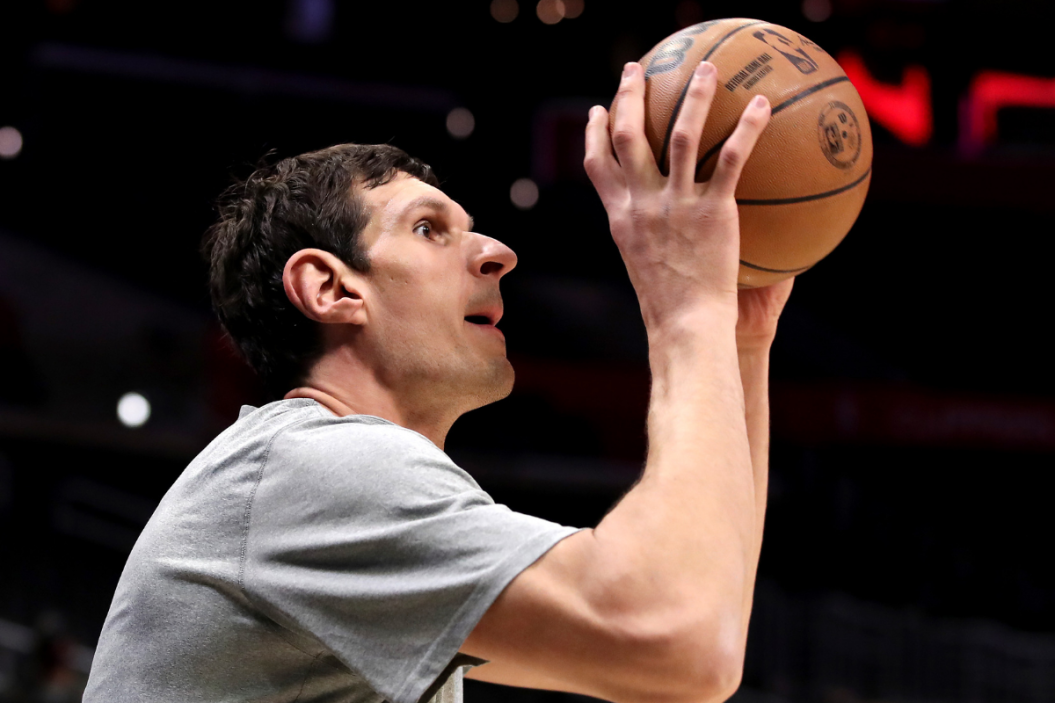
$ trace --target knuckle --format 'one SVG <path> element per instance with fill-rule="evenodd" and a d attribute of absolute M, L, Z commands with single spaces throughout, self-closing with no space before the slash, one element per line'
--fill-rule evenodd
<path fill-rule="evenodd" d="M 662 209 L 650 204 L 635 204 L 631 206 L 629 213 L 629 219 L 637 226 L 648 226 L 657 223 L 663 219 Z"/>
<path fill-rule="evenodd" d="M 687 151 L 692 147 L 694 140 L 694 135 L 688 130 L 684 128 L 675 128 L 671 135 L 670 144 L 671 148 L 680 151 Z"/>
<path fill-rule="evenodd" d="M 735 167 L 742 163 L 744 156 L 739 146 L 727 144 L 721 151 L 719 158 L 724 166 L 729 167 Z"/>
<path fill-rule="evenodd" d="M 636 136 L 635 131 L 624 124 L 620 124 L 615 127 L 611 137 L 613 144 L 617 147 L 624 147 L 628 146 L 634 142 Z"/>
<path fill-rule="evenodd" d="M 689 88 L 689 97 L 704 99 L 708 97 L 711 91 L 710 85 L 705 81 L 693 80 Z"/>
<path fill-rule="evenodd" d="M 588 175 L 592 177 L 600 175 L 603 171 L 603 159 L 596 154 L 586 154 L 583 163 L 584 167 Z"/>
<path fill-rule="evenodd" d="M 763 118 L 759 114 L 751 112 L 752 113 L 745 113 L 742 118 L 742 123 L 753 129 L 759 129 L 763 124 Z"/>

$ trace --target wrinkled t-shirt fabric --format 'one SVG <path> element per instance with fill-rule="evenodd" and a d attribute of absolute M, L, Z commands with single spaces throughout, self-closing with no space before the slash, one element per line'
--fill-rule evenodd
<path fill-rule="evenodd" d="M 457 650 L 499 593 L 517 575 L 574 530 L 497 505 L 467 473 L 424 436 L 371 415 L 335 416 L 311 399 L 291 399 L 243 409 L 239 418 L 192 462 L 166 494 L 133 549 L 121 577 L 99 641 L 84 699 L 85 703 L 178 702 L 417 703 L 427 701 L 460 702 L 462 665 L 474 663 Z"/>

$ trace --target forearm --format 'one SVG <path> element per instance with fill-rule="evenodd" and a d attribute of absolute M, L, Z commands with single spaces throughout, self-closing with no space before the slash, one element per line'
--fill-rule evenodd
<path fill-rule="evenodd" d="M 650 448 L 642 479 L 594 530 L 577 533 L 558 544 L 497 600 L 462 651 L 492 660 L 475 675 L 494 682 L 569 691 L 621 702 L 656 700 L 697 703 L 726 700 L 738 685 L 743 665 L 747 620 L 743 610 L 749 601 L 757 556 L 756 495 L 735 331 L 736 309 L 712 309 L 684 318 L 678 326 L 648 332 L 653 382 L 648 426 Z M 559 628 L 553 625 L 555 611 L 561 613 Z"/>
<path fill-rule="evenodd" d="M 748 586 L 745 590 L 744 611 L 745 627 L 750 615 L 755 576 L 761 549 L 767 501 L 770 427 L 769 416 L 769 344 L 756 347 L 739 346 L 739 363 L 744 395 L 746 428 L 750 449 L 755 501 L 754 508 L 754 532 L 752 540 L 753 553 L 748 563 Z"/>
<path fill-rule="evenodd" d="M 708 307 L 659 332 L 649 332 L 653 383 L 648 423 L 649 453 L 642 480 L 595 530 L 600 545 L 611 552 L 610 560 L 646 575 L 647 587 L 673 594 L 686 595 L 721 619 L 736 612 L 736 630 L 744 628 L 739 615 L 755 553 L 755 491 L 745 419 L 744 400 L 735 340 L 735 311 Z"/>

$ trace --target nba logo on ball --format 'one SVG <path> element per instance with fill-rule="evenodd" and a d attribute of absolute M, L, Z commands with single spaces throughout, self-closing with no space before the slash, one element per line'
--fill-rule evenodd
<path fill-rule="evenodd" d="M 818 124 L 820 145 L 825 156 L 831 164 L 841 169 L 851 169 L 860 155 L 861 149 L 860 127 L 852 110 L 842 102 L 833 101 L 828 103 L 820 113 Z"/>

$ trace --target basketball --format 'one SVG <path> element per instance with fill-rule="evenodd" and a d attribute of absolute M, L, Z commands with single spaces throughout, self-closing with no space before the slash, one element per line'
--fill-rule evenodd
<path fill-rule="evenodd" d="M 745 166 L 736 191 L 741 233 L 739 284 L 743 288 L 765 286 L 806 271 L 830 253 L 848 233 L 863 205 L 871 176 L 872 142 L 868 119 L 860 97 L 837 62 L 820 47 L 791 29 L 757 20 L 739 18 L 710 21 L 690 26 L 666 38 L 641 59 L 646 81 L 645 106 L 645 132 L 661 172 L 668 174 L 669 139 L 696 65 L 707 60 L 717 67 L 717 87 L 700 143 L 696 181 L 709 179 L 721 148 L 734 129 L 744 108 L 755 95 L 764 94 L 770 102 L 772 117 Z M 619 106 L 612 104 L 612 121 Z"/>

